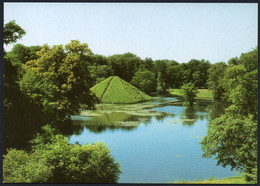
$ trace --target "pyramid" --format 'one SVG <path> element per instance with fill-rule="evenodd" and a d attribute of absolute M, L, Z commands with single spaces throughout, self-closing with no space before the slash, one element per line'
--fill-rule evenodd
<path fill-rule="evenodd" d="M 111 76 L 94 86 L 90 89 L 100 100 L 103 103 L 122 103 L 120 104 L 135 103 L 142 102 L 151 100 L 152 98 L 129 83 L 125 81 L 117 76 Z"/>

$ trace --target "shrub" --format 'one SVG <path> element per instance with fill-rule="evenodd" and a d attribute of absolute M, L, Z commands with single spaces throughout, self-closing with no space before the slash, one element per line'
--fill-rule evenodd
<path fill-rule="evenodd" d="M 57 134 L 58 130 L 50 127 L 50 125 L 42 127 L 44 133 L 36 135 L 35 139 L 31 140 L 32 146 L 32 151 L 28 153 L 22 150 L 10 149 L 4 157 L 3 168 L 4 181 L 7 183 L 117 183 L 121 172 L 119 162 L 115 162 L 114 158 L 110 155 L 110 149 L 103 143 L 98 143 L 82 145 L 76 144 L 70 144 L 66 138 L 60 134 Z"/>
<path fill-rule="evenodd" d="M 48 165 L 46 161 L 38 156 L 37 156 L 36 152 L 31 154 L 26 152 L 27 151 L 13 149 L 9 149 L 7 154 L 5 156 L 4 154 L 3 165 L 3 180 L 7 183 L 42 183 L 47 181 L 51 175 L 52 173 L 51 166 Z"/>

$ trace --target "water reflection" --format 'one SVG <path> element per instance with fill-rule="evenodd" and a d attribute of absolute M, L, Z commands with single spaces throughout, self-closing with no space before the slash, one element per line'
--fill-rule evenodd
<path fill-rule="evenodd" d="M 68 137 L 74 135 L 81 135 L 84 129 L 86 129 L 94 133 L 101 133 L 107 131 L 107 130 L 114 131 L 118 130 L 131 131 L 135 130 L 141 124 L 150 125 L 153 117 L 162 123 L 167 117 L 181 120 L 177 122 L 187 126 L 193 126 L 196 121 L 210 120 L 220 116 L 223 113 L 226 106 L 223 102 L 202 100 L 198 101 L 193 107 L 184 107 L 180 98 L 175 98 L 171 97 L 167 98 L 157 97 L 152 101 L 147 103 L 126 105 L 110 105 L 102 104 L 97 108 L 103 112 L 99 116 L 91 117 L 86 117 L 77 115 L 72 117 L 72 120 L 68 120 L 62 123 L 56 123 L 55 127 L 59 129 L 61 133 Z M 36 132 L 41 132 L 41 126 L 47 123 L 45 118 L 41 118 L 39 114 L 39 117 L 23 119 L 26 117 L 14 117 L 13 120 L 5 120 L 3 129 L 4 135 L 4 154 L 7 148 L 15 148 L 29 150 L 30 144 L 27 142 L 35 136 Z"/>
<path fill-rule="evenodd" d="M 146 125 L 150 123 L 152 118 L 152 116 L 141 116 L 133 115 L 122 112 L 114 111 L 116 112 L 106 112 L 98 116 L 92 117 L 72 116 L 71 124 L 70 129 L 66 130 L 64 126 L 60 126 L 61 130 L 64 135 L 69 136 L 69 131 L 75 131 L 74 134 L 79 135 L 83 130 L 85 128 L 92 132 L 96 133 L 100 133 L 105 131 L 108 130 L 112 131 L 115 130 L 124 130 L 129 131 L 133 130 L 138 127 L 140 123 L 142 123 Z M 168 115 L 165 113 L 158 115 L 155 116 L 158 121 L 163 120 Z"/>
<path fill-rule="evenodd" d="M 72 116 L 72 120 L 70 126 L 66 131 L 64 125 L 62 131 L 67 136 L 73 135 L 71 134 L 80 135 L 85 128 L 94 133 L 101 133 L 108 130 L 111 131 L 120 130 L 131 131 L 137 128 L 141 122 L 142 123 L 148 126 L 151 122 L 152 116 L 148 114 L 161 113 L 153 115 L 157 121 L 163 122 L 164 119 L 168 117 L 177 119 L 174 123 L 180 123 L 187 126 L 192 126 L 198 120 L 202 121 L 206 119 L 207 120 L 214 118 L 223 113 L 223 104 L 215 103 L 211 101 L 207 100 L 198 100 L 195 105 L 191 107 L 187 107 L 183 106 L 183 102 L 178 98 L 171 98 L 155 97 L 154 100 L 148 103 L 142 104 L 143 107 L 139 108 L 141 105 L 131 105 L 127 106 L 123 105 L 116 105 L 102 104 L 98 106 L 98 110 L 103 112 L 98 112 L 98 115 L 93 117 L 87 117 L 76 115 Z M 150 108 L 150 112 L 147 112 L 147 108 L 143 105 L 148 105 L 150 104 L 156 108 Z M 143 112 L 146 114 L 139 114 Z"/>
<path fill-rule="evenodd" d="M 102 106 L 102 112 L 99 116 L 82 118 L 79 116 L 72 117 L 73 121 L 73 126 L 80 125 L 83 129 L 82 134 L 75 134 L 68 137 L 70 143 L 74 143 L 78 142 L 79 144 L 92 143 L 102 141 L 111 148 L 111 153 L 115 159 L 121 162 L 121 166 L 123 173 L 120 177 L 119 183 L 167 183 L 183 179 L 188 180 L 205 179 L 211 176 L 222 178 L 224 177 L 233 176 L 233 172 L 220 166 L 216 166 L 216 160 L 202 158 L 201 146 L 199 143 L 206 134 L 209 120 L 224 112 L 223 107 L 218 109 L 213 107 L 223 106 L 207 101 L 197 101 L 193 107 L 184 107 L 181 101 L 175 100 L 175 102 L 169 98 L 167 102 L 164 98 L 158 98 L 149 104 L 153 107 L 146 108 L 142 107 L 141 109 L 136 105 L 129 105 L 130 111 L 125 110 L 127 106 L 115 106 L 111 110 L 109 105 Z M 138 126 L 123 126 L 129 122 L 131 124 L 138 123 Z M 143 109 L 151 110 L 149 112 Z M 153 104 L 159 103 L 158 106 Z"/>

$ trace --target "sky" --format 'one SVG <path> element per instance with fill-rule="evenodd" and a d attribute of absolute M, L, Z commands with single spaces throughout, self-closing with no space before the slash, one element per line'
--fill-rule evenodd
<path fill-rule="evenodd" d="M 226 62 L 233 57 L 238 57 L 243 53 L 250 51 L 257 46 L 258 25 L 257 24 L 258 12 L 257 3 L 4 3 L 4 25 L 13 19 L 26 31 L 26 35 L 17 42 L 27 46 L 48 44 L 49 46 L 61 44 L 66 45 L 72 40 L 78 40 L 82 43 L 87 43 L 93 53 L 108 56 L 130 52 L 138 56 L 143 59 L 147 57 L 154 60 L 163 59 L 175 60 L 180 63 L 187 62 L 192 59 L 202 59 L 209 60 L 210 64 L 222 61 Z M 4 46 L 7 51 L 10 51 L 13 45 Z"/>

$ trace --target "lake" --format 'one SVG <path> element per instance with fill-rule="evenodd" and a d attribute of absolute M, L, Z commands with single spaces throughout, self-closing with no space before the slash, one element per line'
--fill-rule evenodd
<path fill-rule="evenodd" d="M 123 174 L 120 175 L 119 183 L 171 183 L 175 181 L 186 180 L 195 181 L 210 178 L 212 175 L 215 178 L 223 178 L 236 175 L 235 171 L 230 171 L 230 167 L 223 168 L 222 166 L 216 166 L 217 161 L 213 159 L 208 159 L 202 158 L 201 146 L 199 143 L 207 133 L 208 125 L 210 119 L 220 116 L 223 112 L 225 107 L 222 103 L 201 100 L 192 107 L 183 107 L 180 98 L 174 97 L 156 97 L 151 102 L 128 105 L 115 105 L 103 104 L 98 107 L 98 111 L 89 113 L 80 112 L 82 114 L 72 116 L 72 123 L 68 130 L 63 130 L 70 143 L 89 144 L 96 142 L 104 142 L 111 150 L 111 154 L 116 160 L 122 162 L 120 164 Z"/>

